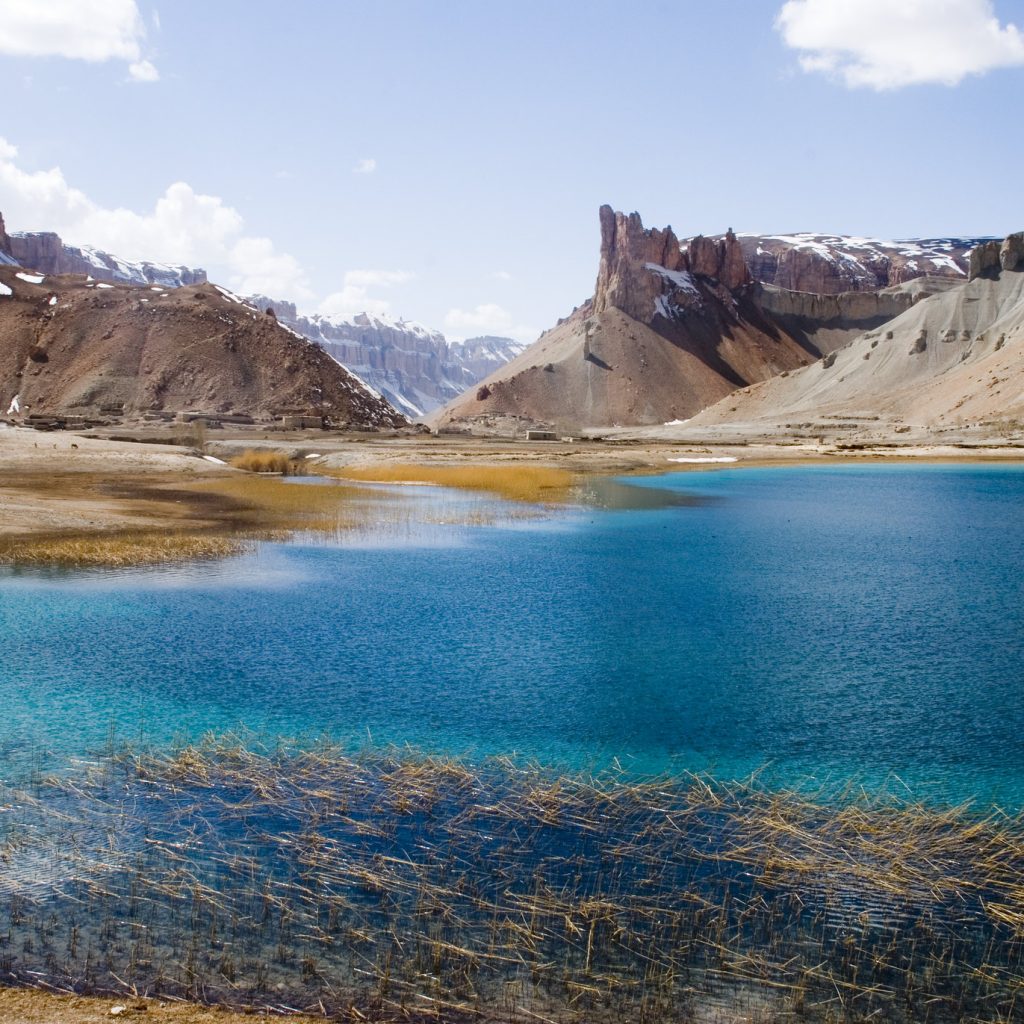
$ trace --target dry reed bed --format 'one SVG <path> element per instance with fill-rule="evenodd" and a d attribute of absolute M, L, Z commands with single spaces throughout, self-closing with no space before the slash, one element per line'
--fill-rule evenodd
<path fill-rule="evenodd" d="M 861 798 L 838 803 L 696 778 L 635 782 L 623 776 L 568 778 L 498 759 L 471 766 L 456 761 L 373 751 L 354 756 L 326 743 L 308 749 L 259 749 L 228 736 L 164 756 L 123 753 L 15 796 L 0 868 L 0 975 L 65 988 L 124 988 L 229 1002 L 400 1020 L 430 1012 L 443 1019 L 681 1021 L 710 1006 L 725 1019 L 947 1021 L 1018 1020 L 1024 1010 L 1024 824 L 1019 818 Z"/>
<path fill-rule="evenodd" d="M 385 464 L 336 468 L 321 468 L 319 472 L 337 478 L 363 482 L 428 484 L 491 493 L 511 501 L 531 503 L 562 503 L 572 500 L 579 482 L 578 476 L 568 471 L 554 467 L 531 465 L 491 465 L 476 463 L 471 465 L 415 464 Z"/>

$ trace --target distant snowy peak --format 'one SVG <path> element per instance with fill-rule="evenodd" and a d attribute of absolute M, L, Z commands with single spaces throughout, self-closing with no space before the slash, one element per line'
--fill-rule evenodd
<path fill-rule="evenodd" d="M 325 332 L 344 333 L 350 335 L 365 331 L 381 332 L 387 331 L 433 341 L 444 341 L 444 335 L 418 322 L 401 318 L 396 319 L 382 314 L 361 313 L 350 317 L 321 314 L 305 314 L 302 318 L 310 323 L 322 326 Z"/>
<path fill-rule="evenodd" d="M 942 277 L 966 280 L 970 249 L 991 239 L 955 237 L 920 239 L 886 240 L 868 237 L 807 233 L 769 235 L 743 234 L 737 235 L 746 262 L 755 280 L 792 290 L 828 294 L 850 291 L 874 290 L 901 284 L 919 277 Z"/>
<path fill-rule="evenodd" d="M 474 385 L 524 350 L 525 346 L 509 338 L 486 336 L 450 343 L 442 333 L 417 322 L 380 314 L 362 313 L 347 317 L 318 314 L 305 315 L 298 312 L 294 303 L 256 295 L 245 300 L 260 309 L 273 311 L 279 322 L 315 343 L 407 415 L 417 417 L 425 415 Z"/>

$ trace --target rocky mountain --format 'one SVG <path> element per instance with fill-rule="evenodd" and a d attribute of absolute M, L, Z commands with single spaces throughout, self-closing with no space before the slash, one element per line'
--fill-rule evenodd
<path fill-rule="evenodd" d="M 852 291 L 871 291 L 897 286 L 922 277 L 962 280 L 967 276 L 969 251 L 989 238 L 949 238 L 888 241 L 864 237 L 802 233 L 787 235 L 741 234 L 737 236 L 746 264 L 757 281 L 789 290 L 826 295 Z"/>
<path fill-rule="evenodd" d="M 128 261 L 90 246 L 77 247 L 66 244 L 55 232 L 17 232 L 7 235 L 0 215 L 0 263 L 15 264 L 49 275 L 76 274 L 90 276 L 96 280 L 117 283 L 171 287 L 204 283 L 208 280 L 204 270 L 142 261 L 138 262 Z"/>
<path fill-rule="evenodd" d="M 520 353 L 526 347 L 509 338 L 485 337 L 456 342 L 447 341 L 443 334 L 415 322 L 364 313 L 351 318 L 299 314 L 293 303 L 253 295 L 248 300 L 261 309 L 272 309 L 280 321 L 321 347 L 410 417 L 419 417 L 434 410 L 476 383 Z"/>
<path fill-rule="evenodd" d="M 968 279 L 948 289 L 926 296 L 880 328 L 868 331 L 812 365 L 743 389 L 692 418 L 686 429 L 691 432 L 724 425 L 745 433 L 770 433 L 779 435 L 823 421 L 880 434 L 940 430 L 953 425 L 1019 423 L 1024 419 L 1024 232 L 981 244 L 969 255 Z"/>
<path fill-rule="evenodd" d="M 595 295 L 509 364 L 448 405 L 434 420 L 440 426 L 464 425 L 479 430 L 542 425 L 570 431 L 587 425 L 658 423 L 688 417 L 740 387 L 811 362 L 818 355 L 780 328 L 762 309 L 738 239 L 730 232 L 718 239 L 698 237 L 682 246 L 671 229 L 645 229 L 638 214 L 623 215 L 606 206 L 600 209 L 601 247 Z"/>
<path fill-rule="evenodd" d="M 21 416 L 142 419 L 171 418 L 177 415 L 264 421 L 291 415 L 297 425 L 325 425 L 376 428 L 406 425 L 406 420 L 319 348 L 225 290 L 205 283 L 171 288 L 108 283 L 77 276 L 30 273 L 9 265 L 0 269 L 0 410 L 20 408 Z"/>

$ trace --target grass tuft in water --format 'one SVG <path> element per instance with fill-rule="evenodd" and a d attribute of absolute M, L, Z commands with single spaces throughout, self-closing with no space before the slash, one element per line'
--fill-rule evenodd
<path fill-rule="evenodd" d="M 573 473 L 559 468 L 533 465 L 437 465 L 385 464 L 367 466 L 356 466 L 324 470 L 327 475 L 355 481 L 430 484 L 491 493 L 512 501 L 535 503 L 552 503 L 569 501 L 572 497 L 578 479 Z"/>
<path fill-rule="evenodd" d="M 229 735 L 162 755 L 123 752 L 26 793 L 7 793 L 6 840 L 0 852 L 0 950 L 8 977 L 78 990 L 127 988 L 238 1004 L 343 1012 L 357 1019 L 404 1020 L 427 1011 L 442 1019 L 635 1021 L 704 1020 L 950 1021 L 1015 1019 L 1024 982 L 1024 821 L 994 812 L 931 808 L 883 797 L 846 798 L 837 803 L 695 777 L 638 781 L 620 774 L 572 778 L 497 758 L 475 765 L 400 751 L 351 752 L 333 745 L 261 747 Z"/>

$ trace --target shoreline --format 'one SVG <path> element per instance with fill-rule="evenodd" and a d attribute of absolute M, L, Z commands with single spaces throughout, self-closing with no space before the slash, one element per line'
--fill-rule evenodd
<path fill-rule="evenodd" d="M 202 451 L 156 441 L 153 431 L 141 433 L 138 440 L 106 439 L 84 434 L 43 434 L 23 427 L 0 430 L 0 546 L 8 548 L 40 542 L 174 533 L 221 538 L 289 527 L 275 511 L 241 492 L 240 479 L 268 479 L 226 466 L 229 459 L 249 449 L 284 451 L 308 460 L 312 473 L 334 478 L 340 486 L 372 478 L 374 470 L 387 483 L 389 468 L 419 466 L 437 471 L 444 467 L 544 467 L 580 477 L 651 474 L 798 465 L 960 463 L 1024 463 L 1024 448 L 973 441 L 970 446 L 905 444 L 840 447 L 833 444 L 694 442 L 624 437 L 566 442 L 535 442 L 478 437 L 418 435 L 384 437 L 301 432 L 273 434 L 255 431 L 231 433 L 207 443 Z M 678 457 L 716 461 L 675 462 Z"/>

